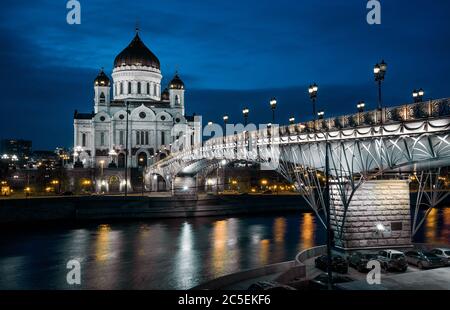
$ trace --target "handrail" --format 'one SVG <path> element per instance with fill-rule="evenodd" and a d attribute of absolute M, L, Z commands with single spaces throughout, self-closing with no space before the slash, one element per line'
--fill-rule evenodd
<path fill-rule="evenodd" d="M 450 116 L 450 98 L 443 98 L 429 101 L 384 108 L 381 110 L 375 110 L 353 114 L 295 124 L 278 127 L 279 133 L 316 134 L 323 130 L 327 131 L 334 130 L 357 129 L 366 126 L 379 126 L 396 124 L 419 120 L 431 119 L 444 116 Z M 252 132 L 245 132 L 218 138 L 214 138 L 206 141 L 204 145 L 179 152 L 170 155 L 164 159 L 152 165 L 151 167 L 159 167 L 169 162 L 174 159 L 198 152 L 202 152 L 209 149 L 213 149 L 225 142 L 225 148 L 233 148 L 247 143 L 248 137 L 256 135 L 256 139 L 271 139 L 271 135 L 270 130 L 275 130 L 276 127 L 269 129 L 258 129 Z"/>

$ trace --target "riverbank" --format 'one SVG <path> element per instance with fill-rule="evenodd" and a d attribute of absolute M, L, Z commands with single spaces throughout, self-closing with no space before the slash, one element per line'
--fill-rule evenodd
<path fill-rule="evenodd" d="M 27 199 L 6 199 L 0 200 L 0 224 L 28 223 L 32 222 L 119 219 L 143 219 L 176 218 L 253 214 L 287 211 L 309 210 L 301 195 L 202 195 L 197 197 L 145 196 L 91 196 L 43 197 Z"/>

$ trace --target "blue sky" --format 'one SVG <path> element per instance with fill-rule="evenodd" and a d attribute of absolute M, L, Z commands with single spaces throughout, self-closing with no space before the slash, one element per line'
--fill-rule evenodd
<path fill-rule="evenodd" d="M 449 96 L 450 74 L 450 1 L 382 0 L 382 25 L 371 26 L 366 23 L 366 0 L 326 1 L 302 0 L 292 1 L 243 0 L 239 1 L 176 0 L 121 1 L 115 0 L 81 0 L 81 25 L 67 25 L 66 20 L 66 0 L 2 1 L 0 13 L 0 38 L 2 45 L 0 52 L 0 89 L 3 96 L 0 124 L 0 137 L 32 138 L 35 149 L 71 146 L 73 134 L 73 110 L 90 112 L 92 108 L 93 80 L 101 66 L 110 75 L 114 58 L 132 39 L 136 22 L 140 25 L 142 39 L 161 61 L 165 81 L 171 77 L 178 68 L 187 88 L 186 98 L 188 113 L 202 114 L 206 120 L 219 121 L 224 113 L 230 114 L 230 121 L 242 121 L 241 111 L 244 106 L 250 107 L 250 122 L 267 122 L 271 116 L 267 101 L 275 95 L 279 102 L 277 117 L 280 122 L 286 122 L 291 114 L 299 120 L 306 120 L 312 116 L 306 86 L 315 81 L 320 87 L 318 105 L 329 115 L 354 112 L 357 101 L 365 100 L 369 108 L 376 105 L 376 89 L 372 73 L 374 64 L 384 58 L 389 66 L 383 89 L 385 105 L 396 105 L 411 101 L 411 91 L 422 86 L 426 91 L 426 97 L 437 98 Z"/>

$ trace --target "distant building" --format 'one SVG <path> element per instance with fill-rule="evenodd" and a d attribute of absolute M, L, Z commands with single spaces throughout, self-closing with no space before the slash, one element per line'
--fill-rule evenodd
<path fill-rule="evenodd" d="M 2 139 L 0 142 L 0 155 L 3 160 L 11 160 L 16 161 L 19 163 L 23 163 L 27 162 L 31 154 L 32 150 L 32 141 L 28 140 L 18 139 Z"/>

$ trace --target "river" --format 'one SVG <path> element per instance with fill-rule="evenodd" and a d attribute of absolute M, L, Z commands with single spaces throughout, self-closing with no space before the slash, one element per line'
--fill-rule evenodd
<path fill-rule="evenodd" d="M 71 289 L 66 280 L 66 265 L 69 260 L 77 259 L 81 265 L 81 285 L 76 289 L 187 289 L 214 278 L 242 270 L 293 259 L 300 250 L 325 242 L 325 232 L 312 213 L 287 213 L 282 215 L 248 216 L 213 218 L 215 217 L 169 220 L 118 222 L 87 223 L 2 230 L 0 236 L 0 289 Z M 450 208 L 441 210 L 433 211 L 416 237 L 417 242 L 450 242 Z"/>

